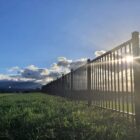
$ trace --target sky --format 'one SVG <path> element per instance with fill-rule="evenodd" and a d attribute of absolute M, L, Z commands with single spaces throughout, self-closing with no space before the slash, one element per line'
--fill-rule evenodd
<path fill-rule="evenodd" d="M 131 38 L 131 33 L 134 31 L 140 31 L 140 0 L 11 0 L 0 0 L 0 80 L 13 80 L 16 76 L 16 80 L 20 79 L 31 79 L 44 80 L 44 77 L 48 77 L 53 74 L 58 75 L 67 72 L 78 63 L 79 65 L 84 64 L 87 58 L 93 59 L 97 53 L 99 51 L 103 52 L 108 50 Z M 58 65 L 61 63 L 62 65 Z"/>

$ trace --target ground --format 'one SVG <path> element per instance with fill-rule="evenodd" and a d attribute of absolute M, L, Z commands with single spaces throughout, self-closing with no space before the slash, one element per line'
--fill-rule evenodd
<path fill-rule="evenodd" d="M 99 108 L 93 107 L 95 106 L 88 107 L 86 102 L 80 102 L 72 101 L 60 97 L 56 97 L 45 94 L 39 93 L 32 93 L 28 94 L 0 94 L 0 140 L 45 140 L 49 139 L 60 140 L 125 140 L 129 140 L 134 139 L 135 132 L 134 131 L 133 124 L 131 123 L 131 119 L 127 119 L 120 114 L 111 112 L 107 110 L 103 110 Z"/>

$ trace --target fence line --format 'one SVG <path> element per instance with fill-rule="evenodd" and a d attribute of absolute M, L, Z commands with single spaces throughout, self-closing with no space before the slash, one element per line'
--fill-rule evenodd
<path fill-rule="evenodd" d="M 50 94 L 55 95 L 66 97 L 73 99 L 82 100 L 88 100 L 88 105 L 94 104 L 99 107 L 117 111 L 129 115 L 135 116 L 136 122 L 140 127 L 140 69 L 140 60 L 139 55 L 140 57 L 139 46 L 139 32 L 132 32 L 132 38 L 102 55 L 98 57 L 93 60 L 88 60 L 85 65 L 75 70 L 71 70 L 71 72 L 63 76 L 58 79 L 53 81 L 45 86 L 42 87 L 42 91 Z"/>

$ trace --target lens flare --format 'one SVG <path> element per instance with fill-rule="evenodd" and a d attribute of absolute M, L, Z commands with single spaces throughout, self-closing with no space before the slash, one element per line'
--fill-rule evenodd
<path fill-rule="evenodd" d="M 133 57 L 131 56 L 126 56 L 126 59 L 127 63 L 131 63 L 133 61 Z"/>

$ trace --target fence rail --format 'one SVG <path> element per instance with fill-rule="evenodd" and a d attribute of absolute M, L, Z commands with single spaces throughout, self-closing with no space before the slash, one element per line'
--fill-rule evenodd
<path fill-rule="evenodd" d="M 98 57 L 91 61 L 89 59 L 85 65 L 75 70 L 71 70 L 71 72 L 48 84 L 42 87 L 42 91 L 51 94 L 66 97 L 73 99 L 82 100 L 88 100 L 88 105 L 93 104 L 100 107 L 113 110 L 130 115 L 134 115 L 136 120 L 136 124 L 140 125 L 140 60 L 139 55 L 140 57 L 139 40 L 139 32 L 132 32 L 132 38 L 126 42 Z"/>

